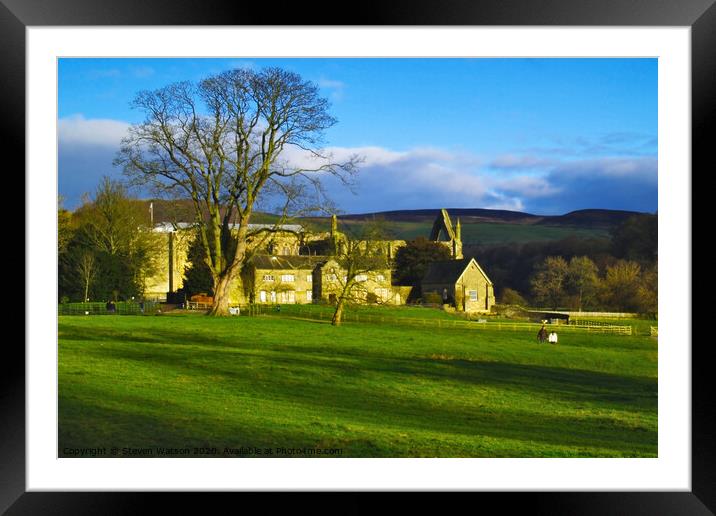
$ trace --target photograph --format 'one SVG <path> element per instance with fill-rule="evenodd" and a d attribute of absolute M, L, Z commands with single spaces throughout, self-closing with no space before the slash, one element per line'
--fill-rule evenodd
<path fill-rule="evenodd" d="M 392 458 L 659 458 L 659 336 L 658 332 L 659 124 L 660 61 L 651 57 L 57 57 L 57 89 L 57 458 L 182 458 L 321 459 Z"/>

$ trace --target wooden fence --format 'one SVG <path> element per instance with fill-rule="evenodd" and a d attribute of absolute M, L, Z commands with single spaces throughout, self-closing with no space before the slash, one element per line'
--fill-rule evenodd
<path fill-rule="evenodd" d="M 388 315 L 364 314 L 348 311 L 343 314 L 343 322 L 390 324 L 414 326 L 429 328 L 447 328 L 481 330 L 520 331 L 536 333 L 542 327 L 540 323 L 491 321 L 484 320 L 480 322 L 455 319 L 396 317 Z M 331 311 L 306 309 L 296 305 L 254 305 L 242 309 L 242 314 L 251 316 L 262 315 L 305 318 L 315 320 L 331 320 L 333 315 Z M 561 332 L 571 332 L 632 335 L 632 327 L 615 325 L 563 325 L 547 325 L 548 329 Z"/>

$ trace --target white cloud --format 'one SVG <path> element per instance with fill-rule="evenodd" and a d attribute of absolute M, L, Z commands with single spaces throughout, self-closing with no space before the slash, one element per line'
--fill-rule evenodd
<path fill-rule="evenodd" d="M 486 162 L 474 154 L 435 148 L 415 148 L 404 151 L 396 151 L 380 147 L 333 147 L 325 150 L 337 161 L 345 160 L 354 153 L 364 157 L 358 177 L 357 195 L 347 194 L 337 183 L 333 184 L 328 180 L 329 189 L 338 203 L 348 212 L 381 211 L 395 209 L 450 207 L 476 207 L 522 211 L 529 210 L 538 213 L 562 213 L 575 209 L 602 207 L 648 211 L 656 203 L 655 190 L 657 171 L 656 158 L 634 157 L 617 157 L 576 160 L 543 159 L 537 156 L 503 155 Z M 626 196 L 618 193 L 621 185 L 636 185 L 640 194 L 631 207 Z M 294 164 L 310 162 L 302 151 L 285 156 Z M 603 191 L 608 184 L 612 184 L 611 193 L 594 197 L 594 191 Z M 505 169 L 494 167 L 499 162 Z"/>
<path fill-rule="evenodd" d="M 345 87 L 345 83 L 341 81 L 322 78 L 318 82 L 319 87 L 329 89 L 342 89 Z"/>
<path fill-rule="evenodd" d="M 317 81 L 319 87 L 330 92 L 330 96 L 331 100 L 338 101 L 343 100 L 344 94 L 346 88 L 346 84 L 342 81 L 324 78 L 322 78 Z"/>
<path fill-rule="evenodd" d="M 658 178 L 658 161 L 656 157 L 608 157 L 584 160 L 564 161 L 554 168 L 549 175 L 555 178 L 567 178 L 574 179 L 580 177 L 592 179 L 596 176 L 617 179 L 638 179 L 646 181 L 656 182 Z"/>
<path fill-rule="evenodd" d="M 535 198 L 551 196 L 561 193 L 562 189 L 555 185 L 551 184 L 546 177 L 539 175 L 522 175 L 506 178 L 496 178 L 493 185 L 496 190 L 509 193 L 524 198 Z"/>
<path fill-rule="evenodd" d="M 551 159 L 547 159 L 531 155 L 506 154 L 498 156 L 491 162 L 490 166 L 495 169 L 514 170 L 512 169 L 520 170 L 538 168 L 548 166 L 555 164 L 555 160 Z"/>
<path fill-rule="evenodd" d="M 657 157 L 611 157 L 584 159 L 548 159 L 535 155 L 504 154 L 487 160 L 472 153 L 443 148 L 419 147 L 400 151 L 377 146 L 351 147 L 327 147 L 324 152 L 333 162 L 342 162 L 357 154 L 363 158 L 353 193 L 329 175 L 325 175 L 325 185 L 332 197 L 344 211 L 353 213 L 397 209 L 477 207 L 546 213 L 563 213 L 575 209 L 600 207 L 652 211 L 656 209 Z M 60 182 L 72 180 L 73 190 L 89 191 L 95 187 L 98 174 L 119 173 L 110 164 L 129 126 L 127 122 L 105 119 L 86 119 L 81 114 L 58 120 L 60 152 Z M 313 169 L 320 167 L 324 161 L 297 147 L 286 148 L 281 160 L 292 166 Z"/>
<path fill-rule="evenodd" d="M 130 125 L 126 122 L 108 119 L 87 119 L 80 115 L 74 115 L 69 117 L 58 119 L 58 138 L 61 145 L 85 145 L 109 147 L 117 147 Z"/>
<path fill-rule="evenodd" d="M 345 161 L 355 154 L 363 158 L 358 176 L 357 195 L 350 195 L 337 184 L 328 179 L 329 190 L 346 211 L 352 212 L 372 210 L 402 209 L 443 206 L 460 207 L 485 206 L 502 208 L 508 206 L 513 207 L 519 205 L 519 199 L 510 199 L 507 195 L 497 196 L 490 190 L 495 181 L 480 169 L 481 160 L 475 155 L 435 148 L 416 148 L 405 151 L 396 151 L 380 147 L 331 147 L 324 150 L 335 162 Z M 315 169 L 322 161 L 310 157 L 308 153 L 294 148 L 288 151 L 284 157 L 291 165 Z"/>

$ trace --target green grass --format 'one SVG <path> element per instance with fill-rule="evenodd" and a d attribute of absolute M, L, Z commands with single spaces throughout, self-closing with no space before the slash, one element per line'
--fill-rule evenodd
<path fill-rule="evenodd" d="M 538 345 L 531 333 L 412 328 L 373 324 L 346 324 L 338 329 L 322 322 L 273 317 L 238 317 L 219 319 L 187 314 L 174 316 L 59 317 L 59 456 L 69 448 L 217 448 L 216 456 L 224 456 L 224 448 L 305 448 L 309 450 L 340 448 L 342 457 L 652 457 L 657 455 L 657 340 L 646 337 L 562 334 L 559 346 Z"/>
<path fill-rule="evenodd" d="M 464 244 L 478 244 L 483 245 L 550 241 L 559 240 L 572 236 L 580 238 L 609 238 L 609 233 L 605 229 L 562 226 L 552 226 L 529 224 L 482 222 L 468 222 L 462 221 L 461 237 Z M 432 227 L 432 222 L 401 222 L 391 221 L 386 223 L 386 228 L 393 238 L 409 240 L 420 236 L 429 237 Z M 357 228 L 365 223 L 362 221 L 341 221 L 348 226 Z"/>
<path fill-rule="evenodd" d="M 429 307 L 402 305 L 362 305 L 354 304 L 346 307 L 346 314 L 355 315 L 383 316 L 391 318 L 398 318 L 432 320 L 458 320 L 465 321 L 464 314 L 452 313 Z M 328 304 L 304 304 L 300 305 L 280 305 L 280 315 L 286 314 L 293 315 L 310 314 L 316 316 L 320 313 L 323 319 L 330 319 L 335 311 L 335 307 Z M 265 310 L 272 311 L 276 309 L 270 305 L 266 305 Z"/>

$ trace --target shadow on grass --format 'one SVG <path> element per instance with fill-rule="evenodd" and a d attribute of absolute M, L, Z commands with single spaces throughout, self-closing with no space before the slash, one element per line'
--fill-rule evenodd
<path fill-rule="evenodd" d="M 648 377 L 624 376 L 595 371 L 540 365 L 437 356 L 433 357 L 417 356 L 407 357 L 365 349 L 300 345 L 257 343 L 258 337 L 194 335 L 167 330 L 157 330 L 152 338 L 143 336 L 127 337 L 110 330 L 94 330 L 89 334 L 76 330 L 64 334 L 62 339 L 112 343 L 110 347 L 84 349 L 83 352 L 102 358 L 112 357 L 124 360 L 159 360 L 166 366 L 182 367 L 190 360 L 193 368 L 217 368 L 214 363 L 225 364 L 223 368 L 214 369 L 214 373 L 232 375 L 239 360 L 245 367 L 250 362 L 293 369 L 297 367 L 328 369 L 343 377 L 360 377 L 370 373 L 388 374 L 430 379 L 440 382 L 461 382 L 477 386 L 491 386 L 546 395 L 565 401 L 587 402 L 611 409 L 639 408 L 656 410 L 657 400 L 657 379 Z M 116 348 L 119 339 L 123 342 L 138 342 L 149 346 Z M 204 352 L 187 356 L 182 348 L 190 346 L 199 347 Z M 211 361 L 212 353 L 220 353 L 226 355 Z"/>
<path fill-rule="evenodd" d="M 169 378 L 178 371 L 201 383 L 210 378 L 213 385 L 222 389 L 229 400 L 238 393 L 269 401 L 266 405 L 268 412 L 271 400 L 285 401 L 300 408 L 299 413 L 327 414 L 367 426 L 377 426 L 394 433 L 415 431 L 452 435 L 458 439 L 510 439 L 523 442 L 511 456 L 531 456 L 522 448 L 530 443 L 585 449 L 584 455 L 594 455 L 594 449 L 610 450 L 611 454 L 629 456 L 652 456 L 656 454 L 657 435 L 655 430 L 638 425 L 629 425 L 608 417 L 549 414 L 507 409 L 498 411 L 479 404 L 457 404 L 439 394 L 440 385 L 461 383 L 469 394 L 471 387 L 485 386 L 522 392 L 529 397 L 530 392 L 551 395 L 558 399 L 596 403 L 605 408 L 656 414 L 656 380 L 624 377 L 602 373 L 551 367 L 465 360 L 438 360 L 422 357 L 399 358 L 372 353 L 310 347 L 275 346 L 259 349 L 224 350 L 219 356 L 213 341 L 206 353 L 195 353 L 189 356 L 173 347 L 139 348 L 111 346 L 82 350 L 96 358 L 141 362 L 144 366 L 157 364 L 156 371 L 164 371 Z M 387 385 L 396 380 L 433 381 L 433 391 L 423 392 L 416 388 L 416 396 L 403 395 L 389 388 L 378 389 L 369 382 L 343 381 L 351 376 L 367 376 L 373 381 L 377 376 Z M 162 435 L 166 417 L 175 412 L 198 410 L 196 406 L 173 408 L 162 399 L 163 392 L 156 392 L 151 419 L 140 426 Z M 91 402 L 65 399 L 61 391 L 61 420 L 65 429 L 74 428 L 93 412 L 81 408 Z M 132 425 L 133 407 L 142 412 L 147 400 L 120 397 L 100 388 L 98 397 L 116 400 L 115 409 Z M 179 419 L 185 436 L 195 435 L 199 427 L 209 421 L 216 423 L 215 415 L 205 413 L 193 419 Z M 263 428 L 271 437 L 270 442 L 298 440 L 305 443 L 306 438 L 269 428 Z M 242 427 L 225 421 L 219 435 L 241 435 Z M 375 445 L 374 456 L 403 456 L 403 451 L 387 453 L 383 447 Z M 300 422 L 287 420 L 285 427 L 297 426 Z M 248 441 L 259 439 L 252 433 L 244 438 Z M 469 443 L 462 456 L 471 456 Z M 60 381 L 68 382 L 68 377 L 61 374 Z M 141 421 L 147 415 L 135 414 Z M 83 388 L 87 388 L 87 379 L 83 378 Z M 68 429 L 62 435 L 72 435 Z"/>
<path fill-rule="evenodd" d="M 314 457 L 319 456 L 310 450 L 340 448 L 341 453 L 325 457 L 389 457 L 395 450 L 381 448 L 377 442 L 360 435 L 337 435 L 332 430 L 336 425 L 313 424 L 312 432 L 305 431 L 298 422 L 287 422 L 272 428 L 259 418 L 229 418 L 218 411 L 213 411 L 200 404 L 187 410 L 186 406 L 169 400 L 123 393 L 119 396 L 97 386 L 84 384 L 66 387 L 59 395 L 58 456 L 63 457 L 79 457 L 72 449 L 104 448 L 106 458 L 113 447 L 142 449 L 142 453 L 114 455 L 122 457 L 166 457 L 158 448 L 191 448 L 190 454 L 172 454 L 168 456 L 221 458 L 250 457 L 263 457 L 268 455 L 253 452 L 252 448 L 271 448 L 277 451 L 270 456 L 285 458 Z M 297 453 L 280 452 L 278 448 L 301 448 Z M 206 452 L 202 449 L 216 448 L 216 452 Z M 149 448 L 153 453 L 143 452 Z"/>
<path fill-rule="evenodd" d="M 59 434 L 60 456 L 70 456 L 62 449 L 89 447 L 231 447 L 304 447 L 311 449 L 330 447 L 343 448 L 343 457 L 455 456 L 462 457 L 498 456 L 507 457 L 557 456 L 654 456 L 656 452 L 653 432 L 644 433 L 615 426 L 614 422 L 604 419 L 577 422 L 571 417 L 530 417 L 526 414 L 507 412 L 466 414 L 415 403 L 410 406 L 389 397 L 359 401 L 343 396 L 337 405 L 335 397 L 330 397 L 319 407 L 310 401 L 307 408 L 315 415 L 320 409 L 334 408 L 351 410 L 349 422 L 361 421 L 381 425 L 375 432 L 371 426 L 362 431 L 333 431 L 334 425 L 326 424 L 323 431 L 306 431 L 306 421 L 287 421 L 279 425 L 257 424 L 257 420 L 225 419 L 218 413 L 197 405 L 190 410 L 178 403 L 135 395 L 118 398 L 101 390 L 88 388 L 89 396 L 80 398 L 67 394 L 61 397 Z M 498 453 L 490 450 L 483 437 L 502 439 Z M 416 429 L 445 434 L 442 442 L 434 437 L 415 434 Z M 412 431 L 403 443 L 395 443 L 394 435 Z M 291 397 L 294 402 L 305 403 L 303 396 L 294 391 Z M 558 448 L 545 451 L 543 443 L 553 444 Z M 514 439 L 523 443 L 511 443 L 503 440 Z M 572 447 L 560 453 L 559 447 Z M 462 442 L 459 446 L 453 443 L 456 438 Z M 267 415 L 275 418 L 276 412 Z"/>

